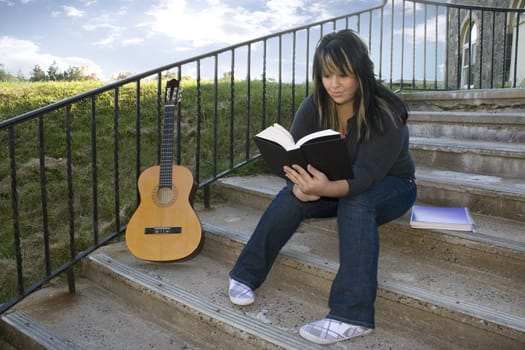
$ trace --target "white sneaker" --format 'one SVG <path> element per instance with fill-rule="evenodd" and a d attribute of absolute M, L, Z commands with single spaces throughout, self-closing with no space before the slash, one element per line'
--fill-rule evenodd
<path fill-rule="evenodd" d="M 304 338 L 314 343 L 323 345 L 337 342 L 368 334 L 372 332 L 372 330 L 361 326 L 357 326 L 331 319 L 326 318 L 305 325 L 300 328 L 300 335 Z"/>
<path fill-rule="evenodd" d="M 241 306 L 251 305 L 254 301 L 254 293 L 252 289 L 244 284 L 237 281 L 231 278 L 229 280 L 229 297 L 232 303 Z"/>

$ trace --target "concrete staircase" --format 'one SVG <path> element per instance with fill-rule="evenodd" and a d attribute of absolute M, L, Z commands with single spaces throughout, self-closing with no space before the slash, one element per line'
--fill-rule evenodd
<path fill-rule="evenodd" d="M 525 142 L 525 114 L 520 101 L 525 101 L 525 90 L 512 90 L 513 102 L 507 93 L 449 93 L 448 98 L 441 93 L 404 95 L 412 110 L 410 120 L 413 154 L 417 162 L 418 203 L 470 207 L 476 223 L 476 233 L 411 229 L 406 216 L 380 228 L 381 244 L 378 298 L 376 304 L 376 329 L 371 335 L 331 346 L 316 346 L 301 339 L 297 331 L 302 324 L 326 316 L 328 291 L 338 265 L 336 224 L 332 219 L 306 221 L 285 247 L 267 281 L 256 293 L 256 302 L 248 307 L 234 307 L 227 298 L 227 274 L 266 206 L 283 184 L 282 180 L 271 176 L 231 177 L 222 180 L 217 188 L 221 198 L 213 201 L 211 209 L 197 208 L 205 233 L 204 249 L 194 259 L 177 263 L 153 263 L 139 260 L 130 255 L 122 241 L 105 247 L 85 259 L 76 295 L 70 295 L 59 282 L 33 294 L 2 317 L 0 348 L 15 349 L 394 349 L 525 349 Z M 452 97 L 463 111 L 448 112 Z"/>

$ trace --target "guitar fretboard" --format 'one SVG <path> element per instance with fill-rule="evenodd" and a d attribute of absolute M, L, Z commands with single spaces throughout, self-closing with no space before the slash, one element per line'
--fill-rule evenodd
<path fill-rule="evenodd" d="M 165 105 L 165 117 L 162 141 L 161 144 L 160 164 L 159 187 L 162 188 L 166 187 L 171 188 L 172 186 L 172 177 L 173 155 L 174 129 L 174 113 L 175 105 Z"/>

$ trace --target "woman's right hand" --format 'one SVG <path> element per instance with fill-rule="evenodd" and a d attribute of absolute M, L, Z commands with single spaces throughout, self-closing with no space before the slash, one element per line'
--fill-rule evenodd
<path fill-rule="evenodd" d="M 311 201 L 315 201 L 321 198 L 319 197 L 321 196 L 313 195 L 305 194 L 305 193 L 301 191 L 301 190 L 297 184 L 294 184 L 292 188 L 292 192 L 299 200 L 304 202 Z"/>

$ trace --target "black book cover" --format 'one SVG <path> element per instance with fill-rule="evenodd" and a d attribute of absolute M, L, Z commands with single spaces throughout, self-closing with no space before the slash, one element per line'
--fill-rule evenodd
<path fill-rule="evenodd" d="M 283 169 L 284 165 L 298 164 L 305 168 L 309 164 L 323 172 L 331 180 L 338 180 L 352 177 L 352 169 L 344 140 L 338 135 L 334 135 L 314 139 L 302 145 L 300 148 L 287 151 L 282 146 L 275 142 L 255 136 L 254 139 L 257 146 L 271 171 L 275 174 L 286 179 Z"/>

